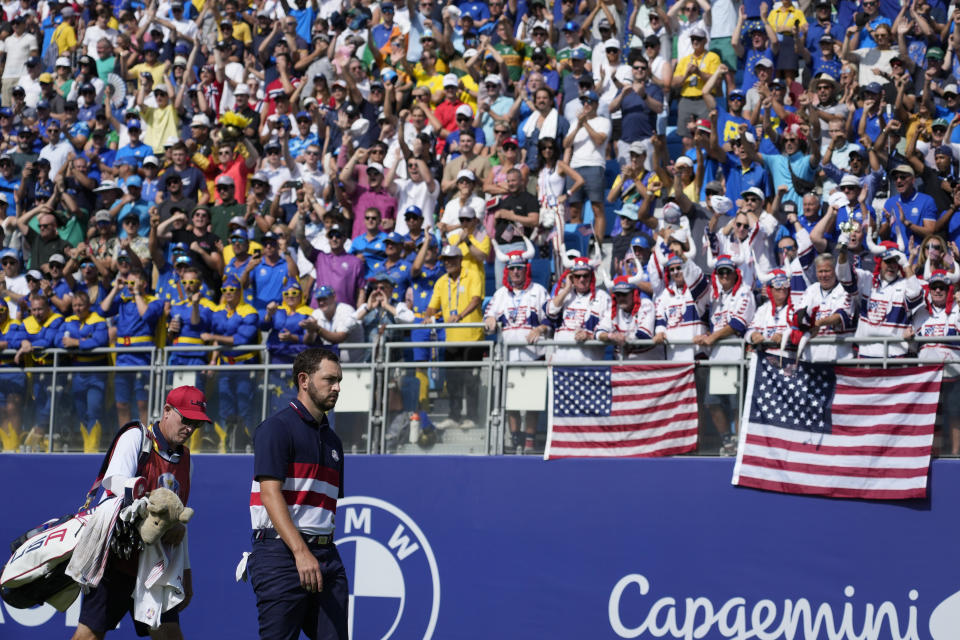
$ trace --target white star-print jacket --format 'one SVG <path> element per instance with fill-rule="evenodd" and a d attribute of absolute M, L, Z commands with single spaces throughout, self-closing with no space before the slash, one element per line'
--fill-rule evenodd
<path fill-rule="evenodd" d="M 755 314 L 744 337 L 749 345 L 752 341 L 753 335 L 759 333 L 767 340 L 777 333 L 783 334 L 791 330 L 787 317 L 788 308 L 785 304 L 774 312 L 772 304 L 769 300 L 762 304 Z M 781 350 L 766 344 L 765 352 L 769 354 L 779 355 Z"/>
<path fill-rule="evenodd" d="M 545 288 L 537 283 L 532 283 L 528 288 L 519 291 L 502 285 L 494 294 L 487 306 L 484 314 L 485 318 L 495 318 L 501 329 L 504 340 L 508 343 L 526 342 L 529 331 L 539 326 L 550 324 L 546 317 L 546 307 L 549 295 Z M 528 346 L 512 347 L 508 351 L 508 361 L 534 361 L 543 355 L 543 347 Z"/>
<path fill-rule="evenodd" d="M 641 298 L 637 312 L 633 314 L 618 307 L 607 332 L 621 332 L 625 334 L 628 340 L 647 340 L 652 339 L 655 321 L 655 308 L 653 302 L 646 298 Z M 632 346 L 628 344 L 624 348 L 623 358 L 633 360 L 663 360 L 663 349 L 659 345 L 639 346 Z M 618 345 L 616 351 L 619 357 L 621 349 Z"/>
<path fill-rule="evenodd" d="M 960 335 L 960 312 L 954 304 L 949 312 L 943 307 L 937 307 L 933 305 L 927 293 L 926 304 L 917 311 L 913 318 L 913 325 L 916 337 L 927 337 L 954 336 Z M 949 361 L 960 361 L 960 343 L 922 343 L 919 354 L 920 359 L 940 362 Z"/>
<path fill-rule="evenodd" d="M 840 328 L 833 326 L 820 328 L 817 336 L 850 336 L 854 329 L 854 295 L 838 281 L 832 289 L 825 291 L 818 281 L 810 285 L 801 298 L 797 310 L 805 309 L 809 324 L 834 314 L 839 313 L 844 322 Z M 849 357 L 853 352 L 850 344 L 812 344 L 800 354 L 802 359 L 812 361 L 823 361 Z"/>
<path fill-rule="evenodd" d="M 881 279 L 874 287 L 869 298 L 861 299 L 859 312 L 860 316 L 855 335 L 859 338 L 864 337 L 903 336 L 912 325 L 912 317 L 923 306 L 924 292 L 916 275 L 908 278 L 899 278 L 891 283 Z M 884 343 L 859 344 L 859 355 L 866 357 L 884 357 Z M 909 343 L 897 341 L 888 343 L 887 354 L 892 357 L 905 356 L 909 350 Z"/>
<path fill-rule="evenodd" d="M 696 336 L 706 333 L 707 329 L 704 319 L 709 301 L 709 284 L 698 265 L 689 260 L 684 263 L 683 272 L 686 287 L 680 289 L 672 285 L 664 289 L 658 297 L 655 306 L 655 333 L 666 333 L 668 343 L 672 341 L 690 341 Z M 666 349 L 667 360 L 684 361 L 693 361 L 696 355 L 702 351 L 700 347 L 689 345 L 674 345 L 668 344 Z"/>
<path fill-rule="evenodd" d="M 736 335 L 742 337 L 752 321 L 756 311 L 755 299 L 751 290 L 746 284 L 742 283 L 735 291 L 728 292 L 721 289 L 711 302 L 711 318 L 712 333 L 729 325 L 733 328 Z M 716 345 L 712 348 L 709 358 L 713 360 L 737 360 L 742 358 L 743 354 L 742 348 L 737 345 Z"/>
<path fill-rule="evenodd" d="M 575 343 L 575 333 L 582 328 L 595 333 L 604 319 L 609 322 L 611 301 L 608 292 L 598 289 L 592 297 L 590 292 L 583 294 L 572 291 L 565 298 L 561 308 L 554 306 L 552 297 L 547 303 L 546 309 L 548 318 L 554 323 L 555 329 L 554 339 L 559 342 Z M 604 347 L 578 347 L 557 347 L 553 357 L 553 361 L 562 361 L 599 360 L 603 359 Z"/>

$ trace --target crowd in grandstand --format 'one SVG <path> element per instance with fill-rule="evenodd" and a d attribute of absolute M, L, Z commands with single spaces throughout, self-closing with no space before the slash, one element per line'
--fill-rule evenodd
<path fill-rule="evenodd" d="M 50 364 L 49 347 L 70 349 L 75 366 L 116 365 L 109 408 L 99 373 L 74 373 L 70 395 L 85 438 L 93 424 L 147 416 L 147 346 L 167 346 L 171 366 L 255 365 L 261 357 L 243 346 L 265 343 L 272 362 L 289 363 L 306 346 L 370 342 L 394 323 L 424 324 L 403 337 L 458 343 L 439 352 L 446 361 L 478 361 L 485 349 L 465 345 L 501 330 L 513 359 L 739 359 L 741 349 L 717 342 L 734 336 L 772 352 L 794 351 L 811 360 L 908 355 L 952 360 L 959 345 L 909 341 L 911 337 L 958 335 L 955 284 L 960 277 L 960 126 L 960 8 L 941 0 L 792 1 L 622 0 L 383 0 L 130 0 L 92 1 L 14 0 L 0 3 L 2 86 L 0 120 L 0 326 L 0 422 L 45 432 L 50 410 L 49 373 L 25 376 L 17 367 Z M 195 376 L 213 397 L 223 427 L 248 434 L 258 392 L 249 368 Z M 463 369 L 444 375 L 451 415 L 444 426 L 474 424 L 479 418 Z M 706 402 L 727 452 L 736 443 L 730 427 L 736 395 L 706 394 Z M 536 421 L 508 415 L 514 446 L 531 448 Z M 809 342 L 823 336 L 902 338 L 887 345 Z M 415 361 L 437 360 L 437 350 L 418 346 L 401 355 Z M 403 408 L 415 409 L 421 393 L 401 385 Z M 343 349 L 344 361 L 370 359 L 370 349 Z M 290 376 L 275 371 L 270 386 L 286 390 Z M 219 351 L 175 350 L 171 345 L 215 345 Z M 116 354 L 83 352 L 111 345 Z"/>

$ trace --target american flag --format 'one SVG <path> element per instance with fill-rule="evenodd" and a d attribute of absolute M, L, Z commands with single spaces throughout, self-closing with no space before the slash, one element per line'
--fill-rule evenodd
<path fill-rule="evenodd" d="M 753 356 L 733 484 L 781 492 L 870 499 L 925 498 L 942 373 L 940 366 L 908 366 L 888 369 L 802 362 L 778 366 L 779 358 Z"/>
<path fill-rule="evenodd" d="M 567 457 L 635 457 L 672 455 L 694 450 L 697 442 L 697 399 L 693 365 L 676 365 L 645 364 L 605 367 L 554 367 L 551 371 L 551 392 L 548 440 L 544 459 Z"/>

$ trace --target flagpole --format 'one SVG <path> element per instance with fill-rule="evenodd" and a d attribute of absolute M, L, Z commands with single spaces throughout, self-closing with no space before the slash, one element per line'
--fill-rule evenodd
<path fill-rule="evenodd" d="M 749 436 L 749 416 L 751 415 L 753 390 L 757 365 L 757 360 L 758 356 L 757 351 L 753 351 L 749 356 L 748 373 L 748 379 L 741 417 L 737 444 L 738 448 L 731 484 L 735 485 L 739 485 L 739 475 L 746 441 Z"/>
<path fill-rule="evenodd" d="M 553 366 L 547 366 L 548 380 L 548 427 L 547 438 L 543 458 L 545 461 L 550 459 L 550 455 L 553 433 L 554 403 Z"/>

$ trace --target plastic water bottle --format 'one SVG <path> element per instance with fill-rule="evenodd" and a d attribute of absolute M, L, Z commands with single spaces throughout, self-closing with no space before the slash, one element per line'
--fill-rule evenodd
<path fill-rule="evenodd" d="M 410 444 L 416 444 L 419 440 L 421 432 L 421 425 L 419 415 L 419 413 L 415 412 L 410 414 L 409 432 L 409 436 L 408 440 Z"/>

